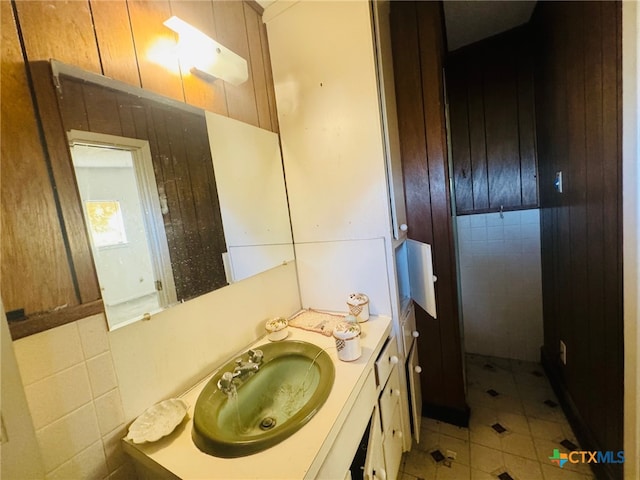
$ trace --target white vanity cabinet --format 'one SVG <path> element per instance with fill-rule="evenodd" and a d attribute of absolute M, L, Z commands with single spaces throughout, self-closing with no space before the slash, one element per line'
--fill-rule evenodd
<path fill-rule="evenodd" d="M 387 478 L 395 479 L 399 471 L 403 450 L 403 443 L 404 431 L 402 417 L 401 401 L 406 400 L 406 396 L 401 388 L 400 378 L 403 370 L 400 361 L 396 342 L 394 337 L 381 353 L 376 366 L 382 388 L 379 400 L 382 434 L 382 442 Z"/>

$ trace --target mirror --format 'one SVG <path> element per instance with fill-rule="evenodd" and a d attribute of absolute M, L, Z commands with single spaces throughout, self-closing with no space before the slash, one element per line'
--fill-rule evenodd
<path fill-rule="evenodd" d="M 294 258 L 291 229 L 278 135 L 274 133 L 210 112 L 206 112 L 207 125 L 227 247 L 228 271 L 232 282 L 241 280 Z"/>
<path fill-rule="evenodd" d="M 171 306 L 293 260 L 294 254 L 278 134 L 215 114 L 51 60 L 51 67 L 63 129 L 66 134 L 76 179 L 78 197 L 110 329 L 142 319 Z"/>

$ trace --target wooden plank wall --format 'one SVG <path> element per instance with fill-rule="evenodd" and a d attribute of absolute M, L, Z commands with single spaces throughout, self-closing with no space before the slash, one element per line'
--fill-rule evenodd
<path fill-rule="evenodd" d="M 446 78 L 449 104 L 453 168 L 457 214 L 476 213 L 538 207 L 533 76 L 533 54 L 529 29 L 525 25 L 455 51 L 447 57 Z"/>
<path fill-rule="evenodd" d="M 536 105 L 542 234 L 542 261 L 545 340 L 543 350 L 543 359 L 571 409 L 572 422 L 584 449 L 620 451 L 623 446 L 623 351 L 621 213 L 621 7 L 619 2 L 540 2 L 534 14 L 537 50 L 536 59 Z M 622 478 L 622 465 L 598 464 L 602 478 Z M 556 171 L 563 171 L 563 193 L 555 192 L 553 185 Z M 567 364 L 563 365 L 559 359 L 559 340 L 567 344 Z"/>
<path fill-rule="evenodd" d="M 434 274 L 439 278 L 435 285 L 438 319 L 434 319 L 416 305 L 417 328 L 421 331 L 418 346 L 423 369 L 422 376 L 423 414 L 463 425 L 468 418 L 464 387 L 460 330 L 457 303 L 457 287 L 448 170 L 443 76 L 444 42 L 441 6 L 439 2 L 391 2 L 391 27 L 401 151 L 407 210 L 408 236 L 413 239 L 431 244 L 433 249 Z"/>
<path fill-rule="evenodd" d="M 72 252 L 63 227 L 60 223 L 57 193 L 51 186 L 48 152 L 42 146 L 41 133 L 29 87 L 26 65 L 32 61 L 55 59 L 217 113 L 276 132 L 278 128 L 266 31 L 261 19 L 261 9 L 254 1 L 178 0 L 143 1 L 139 0 L 49 0 L 43 1 L 17 0 L 13 2 L 0 2 L 2 27 L 2 124 L 1 161 L 2 229 L 1 264 L 2 296 L 6 312 L 23 308 L 28 316 L 63 306 L 67 308 L 82 304 L 78 280 L 73 277 Z M 175 57 L 168 67 L 152 62 L 153 46 L 175 44 L 175 34 L 162 23 L 172 15 L 178 15 L 244 57 L 249 63 L 249 80 L 238 87 L 219 80 L 209 84 L 180 69 Z"/>

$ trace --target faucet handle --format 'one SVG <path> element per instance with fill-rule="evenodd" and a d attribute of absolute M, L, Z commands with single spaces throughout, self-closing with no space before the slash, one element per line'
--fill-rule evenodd
<path fill-rule="evenodd" d="M 263 358 L 263 354 L 262 350 L 256 349 L 258 350 L 249 350 L 249 358 L 251 362 L 259 364 L 261 363 Z"/>
<path fill-rule="evenodd" d="M 233 374 L 230 372 L 225 372 L 219 380 L 217 384 L 218 388 L 222 390 L 228 389 L 232 384 L 233 380 Z"/>

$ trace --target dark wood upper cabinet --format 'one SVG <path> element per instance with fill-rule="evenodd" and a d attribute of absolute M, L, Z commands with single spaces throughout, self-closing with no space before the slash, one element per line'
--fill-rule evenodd
<path fill-rule="evenodd" d="M 449 107 L 456 207 L 458 214 L 476 213 L 538 207 L 533 70 L 531 42 L 528 27 L 520 27 L 458 50 L 449 55 L 446 66 L 446 78 Z"/>

